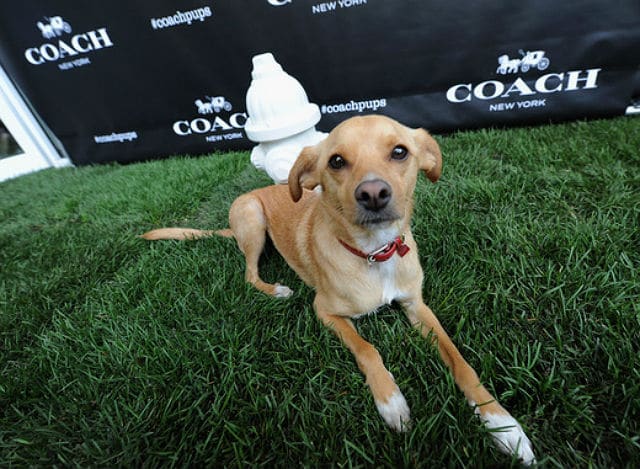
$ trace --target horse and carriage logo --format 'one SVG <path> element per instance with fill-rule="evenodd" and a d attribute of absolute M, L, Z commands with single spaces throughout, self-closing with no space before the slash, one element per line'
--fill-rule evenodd
<path fill-rule="evenodd" d="M 224 110 L 228 112 L 232 110 L 232 104 L 223 96 L 209 97 L 211 96 L 205 96 L 205 101 L 198 99 L 194 102 L 198 109 L 198 113 L 203 115 L 216 113 L 217 114 Z"/>
<path fill-rule="evenodd" d="M 510 59 L 509 56 L 505 54 L 498 57 L 498 61 L 499 65 L 496 71 L 496 73 L 504 75 L 512 73 L 518 73 L 518 71 L 525 73 L 531 69 L 536 68 L 541 71 L 547 69 L 550 63 L 549 59 L 545 55 L 545 51 L 540 50 L 536 51 L 530 51 L 524 52 L 521 48 L 519 52 L 522 57 Z"/>
<path fill-rule="evenodd" d="M 45 39 L 50 39 L 61 36 L 64 33 L 71 33 L 72 29 L 69 23 L 63 20 L 62 16 L 55 16 L 51 17 L 44 17 L 45 22 L 38 21 L 37 25 Z"/>

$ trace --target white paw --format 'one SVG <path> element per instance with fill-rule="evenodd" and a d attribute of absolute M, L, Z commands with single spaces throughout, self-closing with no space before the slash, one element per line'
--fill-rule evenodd
<path fill-rule="evenodd" d="M 380 414 L 387 424 L 396 431 L 401 432 L 409 430 L 411 425 L 410 418 L 410 410 L 404 397 L 400 391 L 397 391 L 384 403 L 376 401 L 376 406 Z"/>
<path fill-rule="evenodd" d="M 277 284 L 276 283 L 274 296 L 278 298 L 286 298 L 290 297 L 293 293 L 293 291 L 288 287 L 283 285 Z"/>
<path fill-rule="evenodd" d="M 520 424 L 509 414 L 489 414 L 479 415 L 487 429 L 491 431 L 491 435 L 498 449 L 505 454 L 515 455 L 521 460 L 523 464 L 529 466 L 536 462 L 533 452 L 531 442 L 524 432 Z"/>

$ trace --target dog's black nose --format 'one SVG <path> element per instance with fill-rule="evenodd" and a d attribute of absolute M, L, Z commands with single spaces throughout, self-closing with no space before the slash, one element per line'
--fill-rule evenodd
<path fill-rule="evenodd" d="M 355 199 L 365 209 L 373 211 L 377 211 L 382 209 L 387 206 L 392 196 L 392 189 L 385 181 L 378 179 L 374 180 L 366 181 L 359 184 L 355 191 Z"/>

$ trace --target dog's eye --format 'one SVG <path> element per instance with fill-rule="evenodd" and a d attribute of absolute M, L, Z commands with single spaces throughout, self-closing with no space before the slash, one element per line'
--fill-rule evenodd
<path fill-rule="evenodd" d="M 406 159 L 408 154 L 408 150 L 403 146 L 399 145 L 393 148 L 391 155 L 391 158 L 395 160 L 402 160 Z"/>
<path fill-rule="evenodd" d="M 339 169 L 343 168 L 346 164 L 346 160 L 340 155 L 337 154 L 330 157 L 329 162 L 329 166 L 333 169 Z"/>

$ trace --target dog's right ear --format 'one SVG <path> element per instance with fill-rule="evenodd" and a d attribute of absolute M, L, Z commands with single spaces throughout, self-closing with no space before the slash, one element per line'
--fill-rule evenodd
<path fill-rule="evenodd" d="M 312 189 L 320 183 L 317 173 L 317 163 L 319 156 L 318 145 L 303 148 L 289 173 L 288 180 L 288 185 L 290 194 L 294 202 L 298 202 L 302 196 L 303 188 Z"/>
<path fill-rule="evenodd" d="M 413 129 L 414 136 L 421 150 L 419 155 L 420 167 L 428 178 L 434 183 L 439 179 L 442 172 L 442 156 L 439 145 L 436 141 L 426 130 L 420 128 L 418 129 Z"/>

